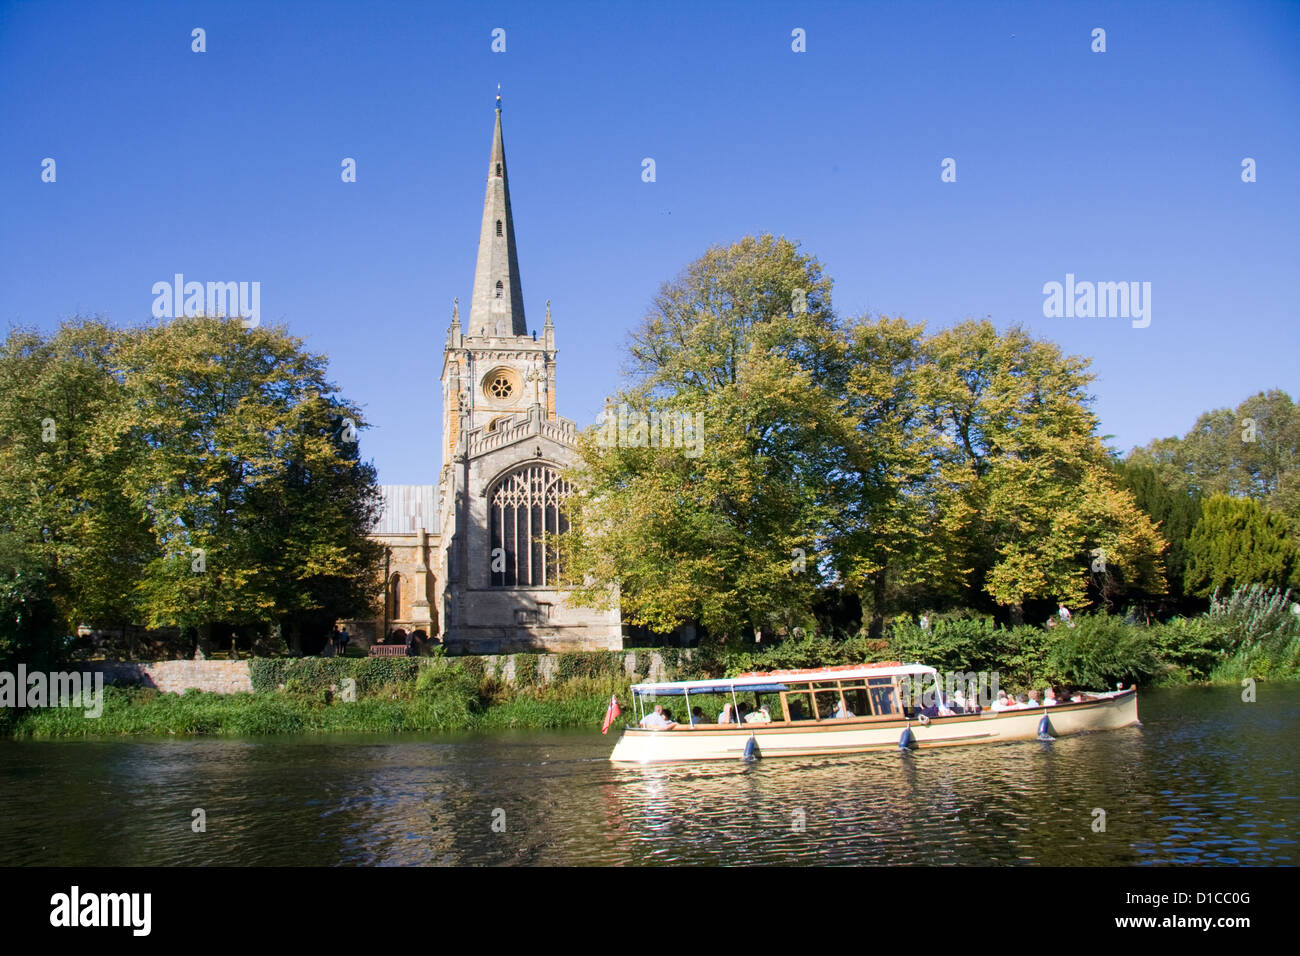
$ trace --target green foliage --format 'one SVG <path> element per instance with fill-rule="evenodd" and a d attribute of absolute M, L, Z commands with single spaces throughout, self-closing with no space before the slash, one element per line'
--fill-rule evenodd
<path fill-rule="evenodd" d="M 530 687 L 538 685 L 541 681 L 540 664 L 537 654 L 519 653 L 513 656 L 514 672 L 514 684 L 519 687 Z"/>
<path fill-rule="evenodd" d="M 635 673 L 640 680 L 645 680 L 650 674 L 652 663 L 652 652 L 644 649 L 637 649 L 634 653 L 634 667 Z"/>
<path fill-rule="evenodd" d="M 285 669 L 292 660 L 284 658 L 255 658 L 249 662 L 250 678 L 254 693 L 264 693 L 277 691 L 285 681 Z"/>
<path fill-rule="evenodd" d="M 457 659 L 463 671 L 477 681 L 483 680 L 487 673 L 487 663 L 484 657 L 468 655 Z"/>
<path fill-rule="evenodd" d="M 1202 514 L 1189 539 L 1187 548 L 1189 555 L 1185 583 L 1189 593 L 1201 596 L 1256 585 L 1272 588 L 1290 587 L 1300 573 L 1300 552 L 1287 519 L 1280 514 L 1268 511 L 1255 500 L 1231 498 L 1225 495 L 1215 495 L 1202 502 Z"/>
<path fill-rule="evenodd" d="M 839 319 L 830 305 L 830 283 L 818 262 L 787 240 L 761 235 L 709 250 L 662 289 L 629 346 L 634 386 L 618 398 L 636 414 L 702 414 L 705 441 L 688 456 L 679 448 L 612 441 L 607 424 L 585 433 L 572 479 L 589 492 L 574 499 L 571 532 L 561 538 L 583 602 L 594 602 L 617 586 L 626 620 L 662 631 L 699 621 L 716 642 L 805 625 L 828 582 L 859 599 L 878 639 L 891 612 L 958 605 L 1005 606 L 1014 620 L 1026 601 L 1064 599 L 1079 608 L 1095 595 L 1104 607 L 1165 589 L 1160 535 L 1110 468 L 1090 406 L 1088 362 L 1019 329 L 999 330 L 990 322 L 969 322 L 934 333 L 895 317 Z M 808 294 L 807 312 L 791 307 L 799 289 Z"/>
<path fill-rule="evenodd" d="M 64 623 L 176 625 L 210 649 L 218 625 L 273 631 L 276 622 L 315 616 L 326 620 L 368 612 L 381 548 L 366 537 L 379 508 L 374 469 L 359 460 L 354 431 L 366 427 L 358 407 L 342 400 L 326 377 L 326 362 L 278 327 L 245 328 L 238 320 L 199 317 L 135 329 L 116 329 L 85 319 L 64 324 L 54 336 L 14 329 L 0 347 L 0 533 L 13 536 L 49 571 L 47 590 Z M 194 567 L 196 549 L 203 551 L 202 569 Z"/>
<path fill-rule="evenodd" d="M 620 651 L 593 651 L 591 652 L 567 652 L 559 654 L 556 661 L 556 677 L 562 681 L 569 681 L 579 678 L 610 678 L 624 676 L 624 654 Z"/>
<path fill-rule="evenodd" d="M 1122 462 L 1115 465 L 1122 484 L 1133 496 L 1136 504 L 1159 528 L 1159 533 L 1168 546 L 1165 563 L 1170 592 L 1175 598 L 1185 593 L 1184 582 L 1188 559 L 1187 544 L 1192 532 L 1201 515 L 1201 498 L 1199 493 L 1167 484 L 1155 467 L 1128 462 Z"/>
<path fill-rule="evenodd" d="M 1169 666 L 1171 670 L 1163 677 L 1166 683 L 1201 682 L 1208 680 L 1224 654 L 1230 639 L 1229 630 L 1222 621 L 1217 621 L 1208 616 L 1193 618 L 1175 618 L 1151 628 L 1151 636 L 1156 655 Z"/>
<path fill-rule="evenodd" d="M 1234 409 L 1218 409 L 1204 413 L 1184 437 L 1160 439 L 1130 454 L 1129 462 L 1153 467 L 1167 487 L 1206 496 L 1224 495 L 1255 500 L 1271 511 L 1284 515 L 1294 524 L 1300 521 L 1300 408 L 1283 390 L 1275 389 L 1249 397 Z"/>
<path fill-rule="evenodd" d="M 1290 590 L 1258 586 L 1239 588 L 1229 596 L 1214 595 L 1208 620 L 1225 647 L 1228 659 L 1219 666 L 1228 674 L 1263 678 L 1300 676 L 1300 615 L 1295 612 Z"/>
<path fill-rule="evenodd" d="M 14 534 L 0 534 L 0 669 L 11 670 L 19 661 L 31 668 L 47 668 L 59 661 L 64 647 L 61 618 L 49 592 L 50 573 Z"/>
<path fill-rule="evenodd" d="M 1052 635 L 1047 657 L 1049 676 L 1079 687 L 1096 689 L 1111 688 L 1117 683 L 1145 682 L 1163 670 L 1147 628 L 1126 625 L 1121 618 L 1106 613 L 1075 617 L 1075 627 L 1057 627 Z"/>

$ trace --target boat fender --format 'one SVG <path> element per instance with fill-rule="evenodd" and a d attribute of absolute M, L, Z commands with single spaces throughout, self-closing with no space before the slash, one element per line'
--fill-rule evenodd
<path fill-rule="evenodd" d="M 751 761 L 757 758 L 758 754 L 755 736 L 751 735 L 746 744 L 744 751 L 743 759 L 747 761 Z"/>
<path fill-rule="evenodd" d="M 1038 731 L 1038 738 L 1041 740 L 1052 740 L 1050 722 L 1048 717 L 1045 713 L 1039 722 Z"/>
<path fill-rule="evenodd" d="M 930 722 L 930 717 L 925 714 L 921 714 L 918 719 L 922 726 L 929 726 Z"/>
<path fill-rule="evenodd" d="M 915 739 L 910 727 L 906 727 L 901 734 L 898 746 L 899 750 L 908 750 L 915 746 Z"/>

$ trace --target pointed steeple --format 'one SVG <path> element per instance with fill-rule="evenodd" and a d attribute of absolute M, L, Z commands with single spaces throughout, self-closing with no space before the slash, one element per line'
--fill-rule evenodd
<path fill-rule="evenodd" d="M 523 336 L 527 334 L 513 223 L 511 212 L 501 118 L 501 100 L 498 92 L 495 123 L 468 329 L 470 335 Z"/>

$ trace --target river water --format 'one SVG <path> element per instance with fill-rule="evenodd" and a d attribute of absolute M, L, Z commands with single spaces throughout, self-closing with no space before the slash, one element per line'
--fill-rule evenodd
<path fill-rule="evenodd" d="M 1300 685 L 1260 685 L 1256 703 L 1244 703 L 1234 687 L 1143 691 L 1139 701 L 1142 726 L 1063 739 L 928 751 L 647 767 L 613 766 L 606 759 L 614 741 L 595 730 L 530 732 L 456 737 L 341 737 L 76 741 L 0 741 L 0 865 L 669 864 L 1193 864 L 1300 864 Z M 207 829 L 195 833 L 195 809 L 203 809 Z"/>

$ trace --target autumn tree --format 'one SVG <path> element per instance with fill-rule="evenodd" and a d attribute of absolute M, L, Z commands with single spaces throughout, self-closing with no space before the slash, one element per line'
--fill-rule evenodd
<path fill-rule="evenodd" d="M 709 250 L 659 291 L 646 318 L 630 337 L 629 387 L 611 401 L 606 413 L 617 418 L 624 407 L 632 425 L 610 437 L 605 423 L 584 434 L 573 478 L 582 491 L 571 503 L 572 530 L 565 547 L 581 601 L 607 601 L 611 584 L 619 589 L 625 620 L 663 632 L 694 620 L 719 639 L 805 619 L 821 579 L 826 423 L 839 412 L 818 378 L 832 358 L 834 334 L 829 282 L 818 263 L 788 240 L 764 236 Z M 699 422 L 697 447 L 668 447 L 641 432 L 637 423 L 657 420 Z"/>
<path fill-rule="evenodd" d="M 373 469 L 358 462 L 357 432 L 365 426 L 359 409 L 341 398 L 326 377 L 326 362 L 280 328 L 244 327 L 238 319 L 184 318 L 126 336 L 118 352 L 125 391 L 123 411 L 105 422 L 107 444 L 147 448 L 124 469 L 119 482 L 132 502 L 147 513 L 159 553 L 145 569 L 139 588 L 149 624 L 178 624 L 206 643 L 216 624 L 266 626 L 313 609 L 340 615 L 364 610 L 363 585 L 375 579 L 379 547 L 365 537 L 379 506 Z"/>
<path fill-rule="evenodd" d="M 144 510 L 123 492 L 120 477 L 145 452 L 142 446 L 105 440 L 102 423 L 122 413 L 125 394 L 115 355 L 118 333 L 98 320 L 67 321 L 50 337 L 32 330 L 12 329 L 0 349 L 0 446 L 4 451 L 0 471 L 0 530 L 21 544 L 28 576 L 39 571 L 64 624 L 134 621 L 138 610 L 137 583 L 144 567 L 158 553 Z"/>
<path fill-rule="evenodd" d="M 1163 592 L 1164 582 L 1160 555 L 1165 543 L 1109 470 L 1086 389 L 1092 379 L 1085 359 L 1063 355 L 1054 344 L 1033 339 L 1019 327 L 1000 334 L 989 321 L 963 323 L 933 335 L 929 341 L 929 421 L 944 434 L 938 465 L 966 472 L 960 496 L 971 530 L 963 537 L 972 590 L 986 594 L 1018 620 L 1027 601 L 1064 601 L 1077 606 L 1089 603 L 1090 586 L 1107 604 L 1129 589 Z"/>

